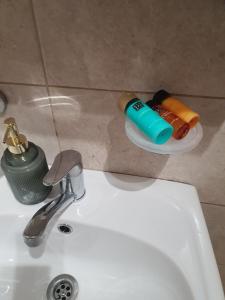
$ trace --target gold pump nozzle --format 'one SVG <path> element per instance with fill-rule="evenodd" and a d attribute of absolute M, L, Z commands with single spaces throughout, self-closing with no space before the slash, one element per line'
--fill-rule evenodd
<path fill-rule="evenodd" d="M 9 151 L 14 154 L 21 154 L 25 152 L 28 147 L 28 142 L 25 136 L 19 133 L 18 127 L 17 127 L 15 119 L 12 117 L 8 117 L 10 118 L 5 119 L 4 123 L 6 126 L 6 130 L 3 139 L 3 143 L 7 144 Z"/>

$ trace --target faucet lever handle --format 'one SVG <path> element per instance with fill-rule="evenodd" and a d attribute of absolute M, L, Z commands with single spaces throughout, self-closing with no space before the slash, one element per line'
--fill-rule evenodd
<path fill-rule="evenodd" d="M 80 165 L 82 169 L 82 162 L 81 155 L 78 151 L 72 150 L 66 150 L 61 152 L 56 156 L 51 168 L 50 169 L 43 179 L 43 184 L 47 186 L 53 186 L 60 182 L 72 169 L 74 167 L 78 165 Z"/>

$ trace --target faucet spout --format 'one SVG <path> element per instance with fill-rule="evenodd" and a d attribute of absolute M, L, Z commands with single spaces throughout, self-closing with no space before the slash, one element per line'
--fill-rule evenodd
<path fill-rule="evenodd" d="M 61 195 L 57 197 L 50 202 L 46 204 L 37 211 L 33 216 L 27 225 L 23 233 L 24 240 L 26 244 L 30 247 L 35 247 L 40 245 L 44 239 L 47 227 L 50 222 L 53 218 L 53 216 L 60 216 L 68 206 L 69 206 L 75 201 L 79 200 L 84 196 L 85 192 L 84 184 L 83 179 L 83 169 L 82 165 L 81 156 L 79 152 L 72 150 L 67 150 L 58 154 L 55 159 L 51 168 L 44 178 L 43 183 L 46 185 L 53 185 L 60 184 L 61 191 Z"/>

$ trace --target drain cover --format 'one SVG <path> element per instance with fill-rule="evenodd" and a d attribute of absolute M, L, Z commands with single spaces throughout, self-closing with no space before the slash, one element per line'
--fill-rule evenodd
<path fill-rule="evenodd" d="M 75 300 L 78 294 L 79 289 L 77 280 L 72 276 L 68 274 L 61 274 L 54 278 L 50 283 L 47 289 L 47 299 L 50 300 Z"/>

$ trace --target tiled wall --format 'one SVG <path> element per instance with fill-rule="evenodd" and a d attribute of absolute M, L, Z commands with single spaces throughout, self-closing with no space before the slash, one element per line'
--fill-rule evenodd
<path fill-rule="evenodd" d="M 225 5 L 223 0 L 193 0 L 187 1 L 173 0 L 169 1 L 157 0 L 65 0 L 1 0 L 0 5 L 0 87 L 7 95 L 9 99 L 8 115 L 15 115 L 20 126 L 30 139 L 41 145 L 47 153 L 48 161 L 52 162 L 55 155 L 60 149 L 74 148 L 82 152 L 85 167 L 89 168 L 175 180 L 194 184 L 198 190 L 220 268 L 225 283 L 225 181 L 224 177 L 225 165 L 224 151 L 225 143 L 225 20 L 224 15 Z M 204 138 L 197 149 L 187 154 L 176 156 L 163 156 L 147 153 L 130 143 L 124 133 L 124 119 L 117 107 L 117 100 L 121 90 L 134 90 L 144 99 L 151 97 L 152 92 L 162 87 L 181 97 L 184 101 L 200 113 L 204 130 Z"/>

